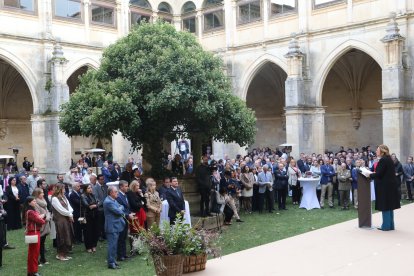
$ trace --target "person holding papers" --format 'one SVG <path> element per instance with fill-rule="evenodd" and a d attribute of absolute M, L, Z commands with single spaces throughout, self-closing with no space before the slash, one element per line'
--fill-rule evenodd
<path fill-rule="evenodd" d="M 393 210 L 400 208 L 400 202 L 398 190 L 397 176 L 396 175 L 393 162 L 389 153 L 389 148 L 385 145 L 380 145 L 377 149 L 376 154 L 380 159 L 376 168 L 376 172 L 373 173 L 365 169 L 361 171 L 365 176 L 368 176 L 374 179 L 376 186 L 376 194 L 375 209 L 383 212 L 382 213 L 383 221 L 382 226 L 377 229 L 385 231 L 395 230 Z"/>

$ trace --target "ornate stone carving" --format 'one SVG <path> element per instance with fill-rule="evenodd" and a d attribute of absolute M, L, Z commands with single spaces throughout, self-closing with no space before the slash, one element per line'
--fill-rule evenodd
<path fill-rule="evenodd" d="M 6 137 L 8 133 L 7 120 L 8 119 L 0 119 L 0 140 L 4 140 Z"/>
<path fill-rule="evenodd" d="M 360 126 L 361 116 L 361 110 L 359 109 L 355 109 L 357 110 L 352 109 L 351 111 L 351 115 L 353 126 L 356 130 L 358 130 Z"/>
<path fill-rule="evenodd" d="M 387 26 L 386 31 L 387 34 L 380 40 L 385 43 L 386 42 L 403 39 L 406 39 L 402 36 L 401 36 L 399 32 L 401 30 L 398 28 L 398 24 L 396 21 L 396 14 L 395 12 L 391 12 L 389 18 L 390 16 L 390 21 Z"/>
<path fill-rule="evenodd" d="M 398 25 L 396 21 L 396 14 L 391 12 L 390 17 L 390 21 L 387 26 L 386 31 L 386 35 L 380 40 L 385 44 L 386 52 L 386 66 L 389 68 L 403 67 L 403 50 L 405 38 L 400 35 Z"/>
<path fill-rule="evenodd" d="M 301 52 L 298 40 L 295 32 L 291 34 L 292 39 L 289 43 L 288 49 L 288 53 L 283 56 L 287 59 L 288 63 L 288 76 L 291 77 L 302 77 L 303 60 L 304 54 Z"/>

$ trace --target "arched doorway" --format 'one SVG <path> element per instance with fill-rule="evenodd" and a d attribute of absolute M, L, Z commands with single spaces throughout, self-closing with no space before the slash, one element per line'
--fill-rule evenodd
<path fill-rule="evenodd" d="M 23 157 L 27 157 L 30 162 L 33 162 L 32 138 L 31 115 L 33 112 L 33 103 L 30 91 L 27 84 L 20 73 L 10 64 L 5 60 L 0 57 L 0 149 L 2 154 L 14 155 L 12 148 L 17 148 L 18 151 L 16 163 L 18 168 L 22 168 Z M 2 159 L 0 162 L 0 172 L 9 160 Z"/>
<path fill-rule="evenodd" d="M 74 162 L 76 162 L 80 159 L 81 155 L 86 149 L 95 148 L 101 148 L 106 150 L 106 154 L 112 151 L 112 141 L 111 137 L 93 137 L 73 136 L 71 139 L 72 157 L 71 157 Z M 70 95 L 75 92 L 80 82 L 79 77 L 86 73 L 90 68 L 86 65 L 76 70 L 67 80 L 67 84 L 69 88 L 69 93 Z"/>
<path fill-rule="evenodd" d="M 287 78 L 287 74 L 277 65 L 271 62 L 267 62 L 261 66 L 253 78 L 250 84 L 247 92 L 246 101 L 247 106 L 255 111 L 255 113 L 257 120 L 257 132 L 254 143 L 250 148 L 263 147 L 269 147 L 274 148 L 286 141 L 286 129 L 284 112 L 285 102 L 285 82 Z"/>
<path fill-rule="evenodd" d="M 382 84 L 381 69 L 377 62 L 370 56 L 364 52 L 356 49 L 352 49 L 340 57 L 335 63 L 329 73 L 324 84 L 322 98 L 322 105 L 325 106 L 325 141 L 327 150 L 337 151 L 341 145 L 347 148 L 360 148 L 369 145 L 374 146 L 382 142 L 382 113 L 379 101 L 382 97 Z"/>

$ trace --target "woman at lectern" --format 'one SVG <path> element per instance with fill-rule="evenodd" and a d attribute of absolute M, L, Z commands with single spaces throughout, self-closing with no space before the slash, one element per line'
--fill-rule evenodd
<path fill-rule="evenodd" d="M 393 210 L 400 208 L 400 201 L 399 197 L 398 188 L 397 178 L 395 173 L 394 164 L 392 160 L 389 152 L 389 148 L 385 145 L 379 145 L 376 151 L 377 157 L 380 158 L 375 172 L 370 174 L 370 177 L 374 179 L 376 188 L 376 194 L 375 209 L 381 211 L 382 211 L 383 223 L 379 230 L 386 231 L 395 230 L 394 223 L 394 217 Z"/>

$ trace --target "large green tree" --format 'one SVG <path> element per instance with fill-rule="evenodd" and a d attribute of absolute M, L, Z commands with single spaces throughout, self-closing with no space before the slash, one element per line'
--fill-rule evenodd
<path fill-rule="evenodd" d="M 80 78 L 80 85 L 67 103 L 62 106 L 60 124 L 61 130 L 70 136 L 76 135 L 106 137 L 120 131 L 125 138 L 130 141 L 135 150 L 144 146 L 144 159 L 152 165 L 152 175 L 159 175 L 161 169 L 163 139 L 170 141 L 184 134 L 197 141 L 208 138 L 226 142 L 235 142 L 241 145 L 246 145 L 252 142 L 255 134 L 255 117 L 253 111 L 247 107 L 243 101 L 232 94 L 230 81 L 224 73 L 222 60 L 203 49 L 192 34 L 185 32 L 177 32 L 174 27 L 166 23 L 158 22 L 154 24 L 144 23 L 136 27 L 125 37 L 119 40 L 104 51 L 100 68 L 96 71 L 90 70 Z"/>

